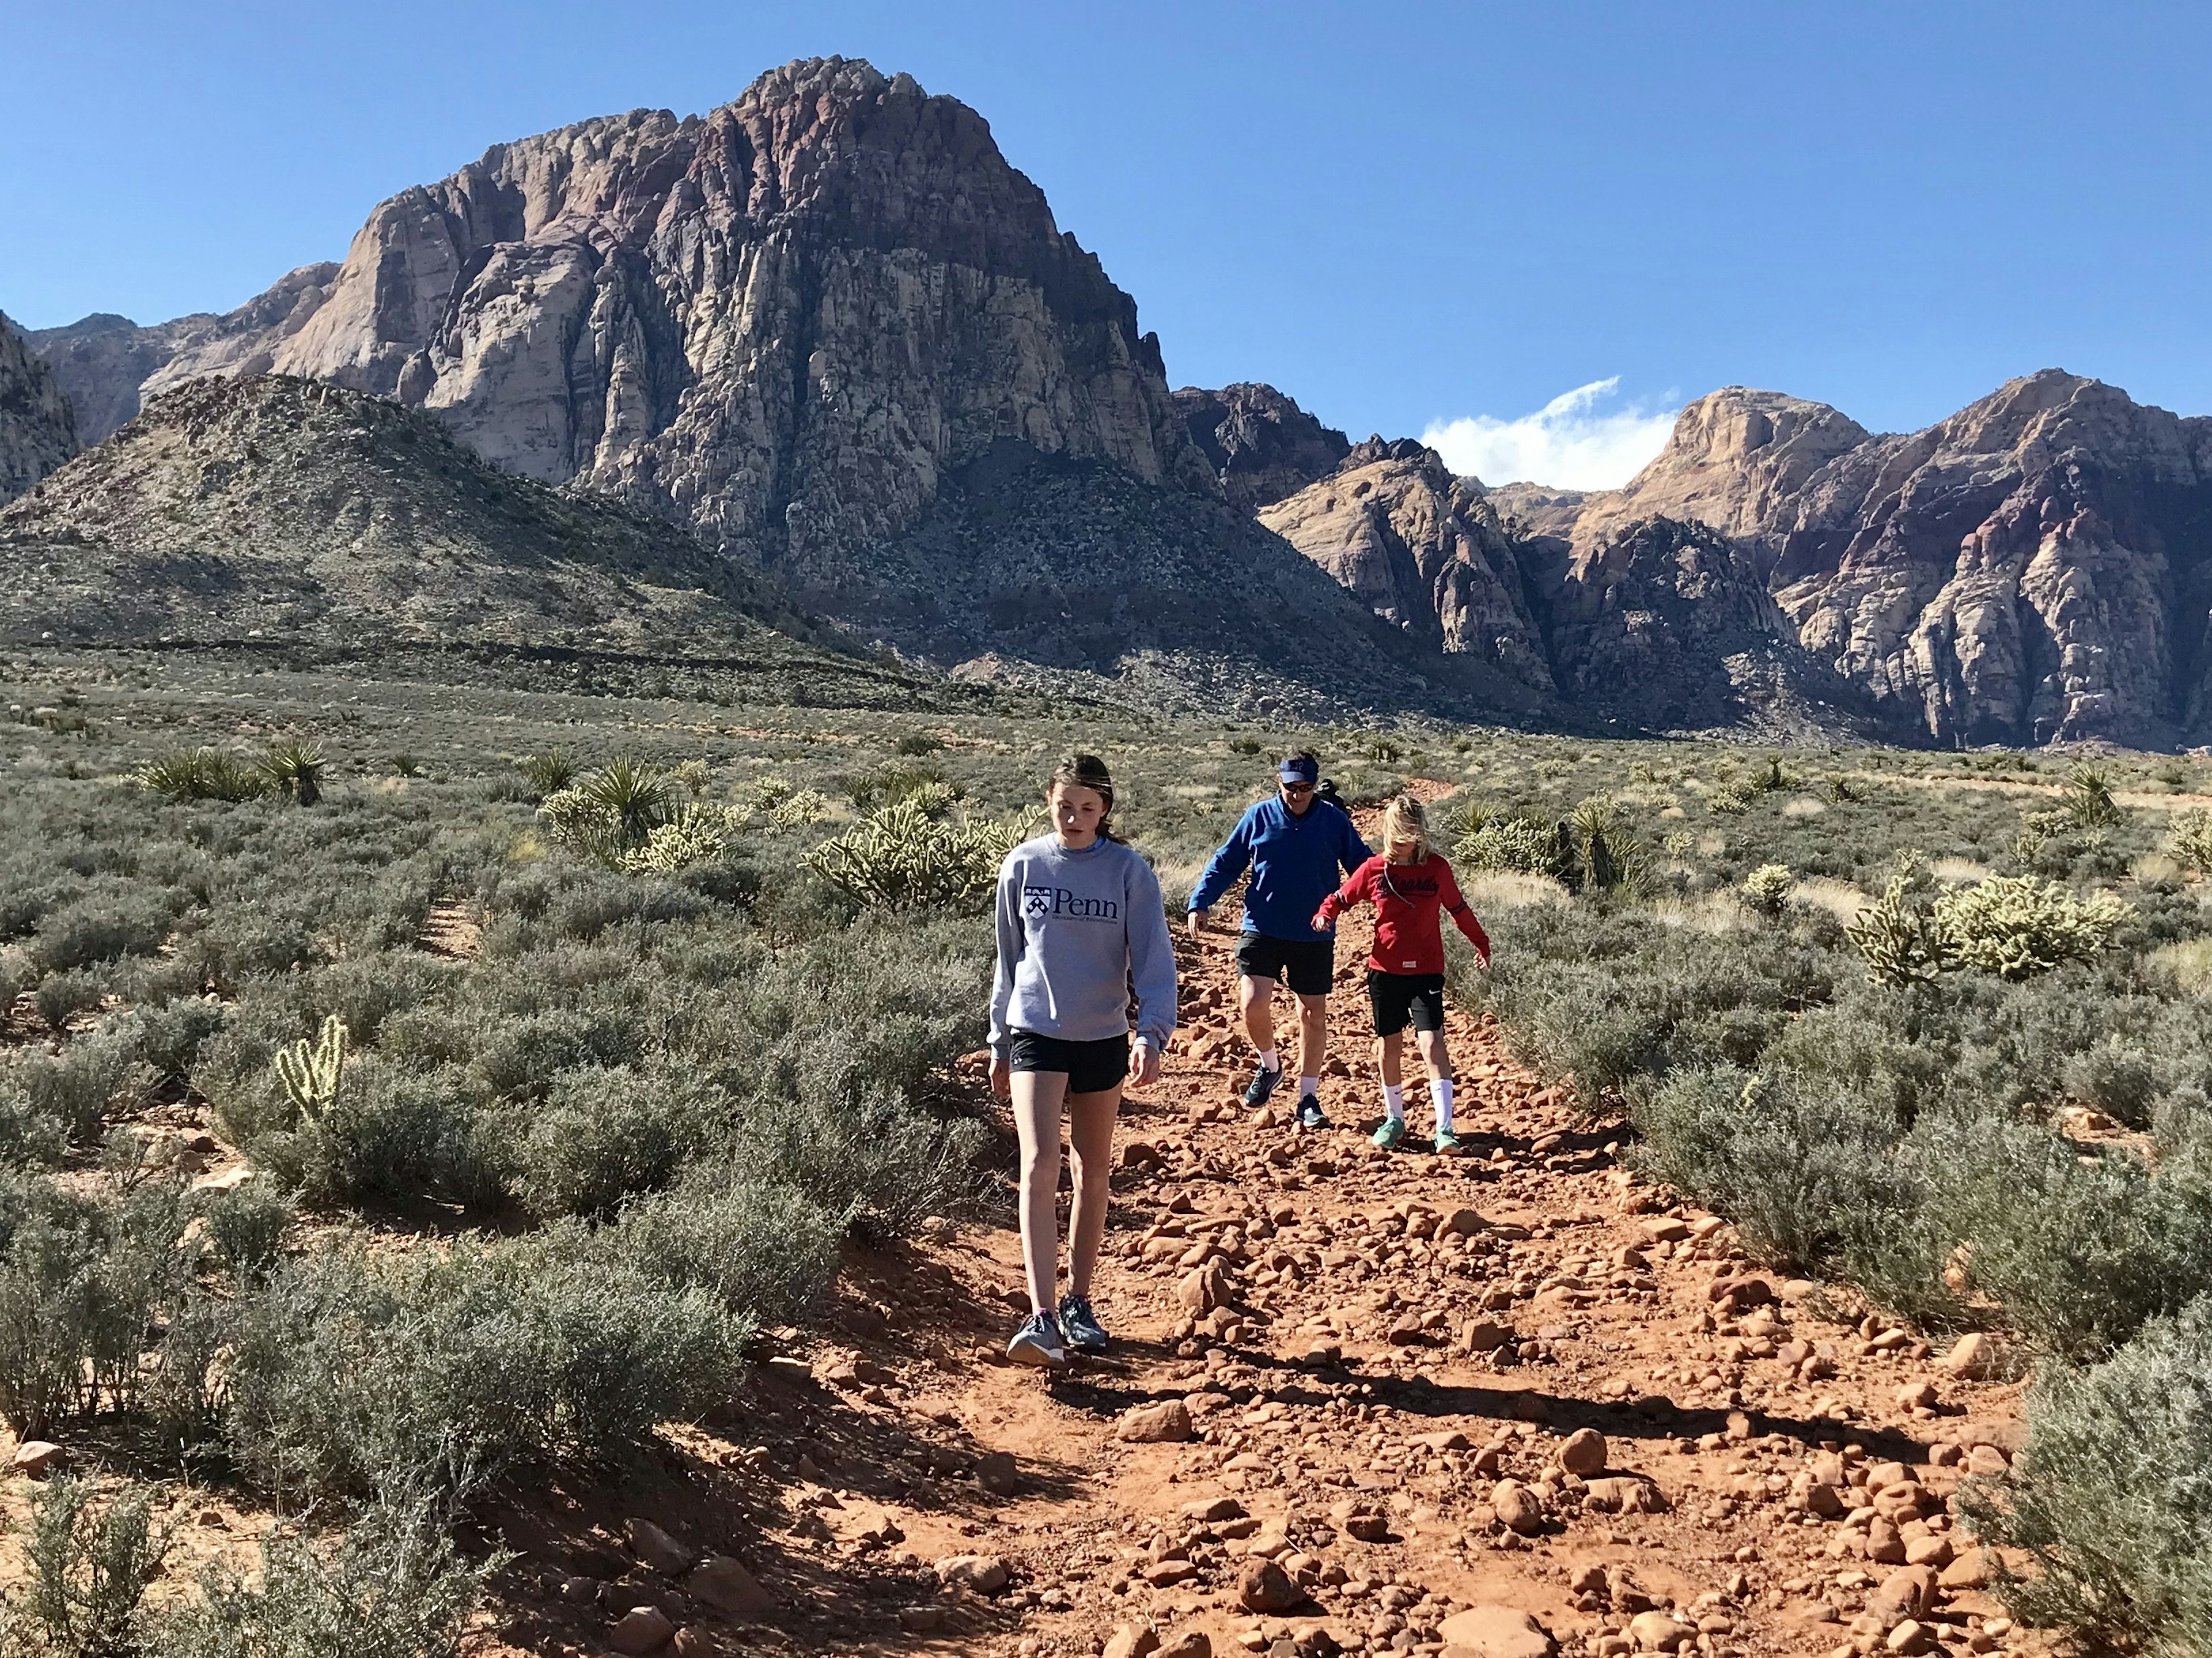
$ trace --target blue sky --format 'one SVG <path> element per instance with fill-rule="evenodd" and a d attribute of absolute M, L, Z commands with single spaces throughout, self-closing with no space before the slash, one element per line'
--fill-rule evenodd
<path fill-rule="evenodd" d="M 1594 474 L 1632 465 L 1682 398 L 1736 381 L 1831 401 L 1877 430 L 1924 425 L 2015 374 L 2057 364 L 2188 414 L 2212 410 L 2212 9 L 2174 4 L 1908 3 L 1394 5 L 691 3 L 623 8 L 570 3 L 0 3 L 0 310 L 33 327 L 107 309 L 143 320 L 238 304 L 294 264 L 338 257 L 377 198 L 450 171 L 495 141 L 639 105 L 698 112 L 733 97 L 759 70 L 803 54 L 860 55 L 971 104 L 1161 335 L 1174 384 L 1268 380 L 1354 436 L 1454 431 L 1493 466 Z"/>

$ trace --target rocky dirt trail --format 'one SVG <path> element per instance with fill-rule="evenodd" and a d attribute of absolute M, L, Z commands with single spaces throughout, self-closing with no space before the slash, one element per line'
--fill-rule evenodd
<path fill-rule="evenodd" d="M 937 1227 L 915 1246 L 850 1256 L 825 1337 L 777 1330 L 735 1428 L 681 1430 L 654 1466 L 479 1506 L 479 1542 L 515 1551 L 471 1653 L 1140 1654 L 1412 1652 L 1492 1658 L 1669 1651 L 1713 1655 L 2031 1651 L 1984 1588 L 1989 1563 L 1953 1530 L 1946 1501 L 1966 1475 L 2002 1471 L 2018 1437 L 2019 1388 L 1988 1379 L 1978 1341 L 1944 1355 L 1869 1316 L 1848 1291 L 1755 1271 L 1723 1223 L 1638 1185 L 1619 1163 L 1617 1137 L 1513 1063 L 1493 1026 L 1450 1014 L 1462 1156 L 1435 1157 L 1417 1081 L 1406 1142 L 1387 1153 L 1367 1139 L 1380 1114 L 1360 985 L 1370 911 L 1344 928 L 1323 1098 L 1336 1127 L 1312 1134 L 1239 1103 L 1250 1054 L 1236 1025 L 1232 932 L 1179 938 L 1184 1023 L 1159 1084 L 1125 1107 L 1106 1255 L 1095 1298 L 1117 1346 L 1057 1377 L 1003 1363 L 1000 1347 L 1024 1303 L 1012 1227 Z M 230 1546 L 265 1521 L 198 1491 L 177 1500 Z"/>
<path fill-rule="evenodd" d="M 1323 1098 L 1337 1127 L 1302 1135 L 1280 1105 L 1250 1114 L 1238 1102 L 1250 1060 L 1234 1019 L 1233 933 L 1180 939 L 1185 1023 L 1160 1084 L 1126 1107 L 1107 1254 L 1095 1300 L 1118 1342 L 1112 1356 L 1051 1377 L 1000 1360 L 1021 1300 L 1017 1236 L 1009 1230 L 946 1230 L 900 1256 L 856 1258 L 846 1280 L 845 1339 L 778 1356 L 756 1402 L 773 1443 L 711 1454 L 738 1468 L 758 1533 L 744 1632 L 700 1620 L 674 1636 L 677 1649 L 1134 1655 L 1442 1653 L 1452 1658 L 1547 1658 L 1546 1655 L 2008 1652 L 2027 1649 L 1985 1588 L 1990 1563 L 1953 1529 L 1946 1500 L 1969 1473 L 2001 1472 L 2018 1439 L 2018 1388 L 1987 1380 L 1978 1341 L 1945 1355 L 1866 1315 L 1849 1292 L 1753 1270 L 1723 1223 L 1638 1185 L 1617 1162 L 1618 1141 L 1510 1060 L 1494 1027 L 1452 1013 L 1462 1156 L 1428 1150 L 1425 1098 L 1408 1089 L 1412 1133 L 1390 1153 L 1367 1140 L 1380 1112 L 1358 982 L 1367 939 L 1358 917 L 1343 938 Z M 677 1629 L 685 1608 L 670 1604 L 639 1628 L 608 1632 L 623 1651 Z M 631 1619 L 616 1582 L 579 1589 Z"/>

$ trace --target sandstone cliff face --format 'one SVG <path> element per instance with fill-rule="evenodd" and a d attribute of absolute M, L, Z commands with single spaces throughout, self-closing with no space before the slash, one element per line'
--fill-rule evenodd
<path fill-rule="evenodd" d="M 434 410 L 478 454 L 526 477 L 619 492 L 700 531 L 723 551 L 780 568 L 826 603 L 857 569 L 863 551 L 919 521 L 941 476 L 1010 438 L 1050 454 L 1108 461 L 1141 480 L 1212 492 L 1216 487 L 1168 396 L 1156 339 L 1138 331 L 1133 303 L 1054 221 L 1042 192 L 1000 156 L 980 115 L 861 63 L 834 58 L 795 64 L 762 76 L 737 101 L 700 118 L 639 111 L 499 146 L 447 179 L 397 196 L 376 208 L 334 276 L 295 295 L 276 322 L 188 344 L 149 379 L 149 392 L 209 373 L 271 371 L 318 378 Z"/>
<path fill-rule="evenodd" d="M 1746 542 L 1802 644 L 1862 689 L 1894 724 L 1941 743 L 2036 743 L 2094 738 L 2154 745 L 2212 735 L 2212 656 L 2205 634 L 2212 584 L 2212 422 L 2137 405 L 2115 387 L 2052 369 L 2018 380 L 1919 434 L 1871 437 L 1832 409 L 1729 387 L 1686 409 L 1669 447 L 1624 490 L 1590 498 L 1571 533 L 1579 550 L 1619 525 L 1656 513 L 1698 519 Z"/>
<path fill-rule="evenodd" d="M 1214 392 L 1185 386 L 1172 394 L 1193 440 L 1214 472 L 1231 505 L 1247 513 L 1280 500 L 1333 473 L 1344 461 L 1352 446 L 1344 432 L 1324 427 L 1285 395 L 1264 384 L 1237 383 Z"/>
<path fill-rule="evenodd" d="M 1412 440 L 1385 441 L 1377 437 L 1355 447 L 1332 476 L 1258 512 L 1259 522 L 1283 537 L 1381 616 L 1419 637 L 1438 636 L 1446 652 L 1469 656 L 1541 691 L 1554 689 L 1536 623 L 1529 610 L 1520 561 L 1476 481 L 1455 477 L 1438 454 Z"/>
<path fill-rule="evenodd" d="M 1767 592 L 1751 548 L 1707 526 L 1650 517 L 1601 531 L 1578 551 L 1546 596 L 1548 643 L 1559 690 L 1580 707 L 1642 727 L 1678 731 L 1750 726 L 1781 736 L 1849 728 L 1863 720 L 1866 700 L 1822 660 L 1800 646 L 1794 629 Z"/>
<path fill-rule="evenodd" d="M 830 658 L 772 628 L 795 625 L 771 592 L 673 525 L 618 502 L 571 498 L 488 467 L 427 416 L 324 383 L 252 376 L 204 379 L 155 398 L 136 420 L 0 511 L 0 641 L 112 644 L 302 640 L 350 651 L 404 642 L 595 648 L 741 660 L 814 673 Z"/>
<path fill-rule="evenodd" d="M 24 338 L 4 315 L 0 315 L 0 504 L 14 499 L 76 452 L 77 440 L 70 405 L 46 365 L 32 354 Z"/>

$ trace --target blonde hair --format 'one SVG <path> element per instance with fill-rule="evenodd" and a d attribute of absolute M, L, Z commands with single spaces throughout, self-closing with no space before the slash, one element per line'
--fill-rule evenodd
<path fill-rule="evenodd" d="M 1411 841 L 1416 847 L 1415 862 L 1424 861 L 1431 855 L 1431 848 L 1424 807 L 1417 799 L 1401 794 L 1390 800 L 1382 818 L 1382 835 L 1386 859 L 1391 845 Z"/>

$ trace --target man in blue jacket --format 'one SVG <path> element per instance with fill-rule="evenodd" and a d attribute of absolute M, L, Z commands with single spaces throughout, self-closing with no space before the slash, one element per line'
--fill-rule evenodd
<path fill-rule="evenodd" d="M 1264 1103 L 1281 1079 L 1282 1067 L 1275 1040 L 1272 1001 L 1277 979 L 1285 979 L 1299 1002 L 1301 1075 L 1297 1120 L 1304 1129 L 1328 1127 L 1317 1098 L 1318 1079 L 1326 1040 L 1327 1003 L 1334 971 L 1334 930 L 1316 932 L 1310 925 L 1323 900 L 1337 889 L 1340 873 L 1354 871 L 1373 855 L 1343 810 L 1331 800 L 1316 798 L 1320 762 L 1311 751 L 1299 751 L 1279 762 L 1277 794 L 1250 807 L 1209 862 L 1188 902 L 1188 930 L 1199 932 L 1210 908 L 1249 865 L 1237 960 L 1240 1005 L 1245 1028 L 1258 1053 L 1258 1068 L 1243 1097 L 1248 1107 Z"/>

